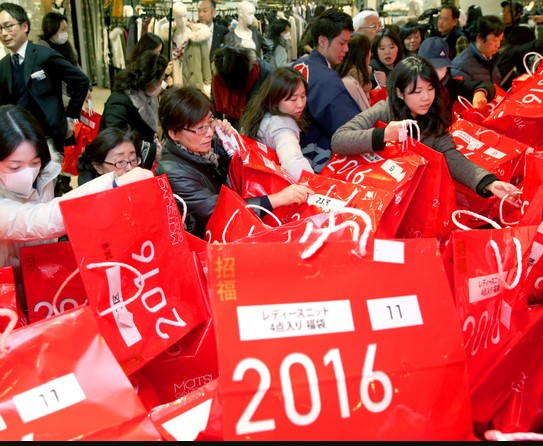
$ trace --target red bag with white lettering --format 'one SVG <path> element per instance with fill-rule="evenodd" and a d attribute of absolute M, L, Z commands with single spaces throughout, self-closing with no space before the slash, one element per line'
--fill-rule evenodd
<path fill-rule="evenodd" d="M 534 150 L 525 143 L 472 122 L 461 119 L 451 126 L 451 132 L 457 148 L 461 152 L 469 159 L 480 166 L 495 174 L 499 179 L 519 186 L 524 177 L 525 155 Z M 459 209 L 465 209 L 484 216 L 493 220 L 497 220 L 499 211 L 499 201 L 497 197 L 493 196 L 486 198 L 480 196 L 466 186 L 454 180 L 456 191 L 457 204 Z M 481 221 L 473 220 L 472 224 L 480 224 Z"/>
<path fill-rule="evenodd" d="M 444 254 L 444 259 L 451 289 L 453 293 L 456 310 L 462 328 L 468 363 L 468 372 L 470 380 L 470 389 L 475 389 L 485 380 L 488 373 L 500 360 L 502 354 L 506 352 L 512 339 L 522 330 L 528 306 L 523 284 L 526 276 L 529 254 L 537 227 L 533 225 L 513 228 L 502 228 L 493 221 L 482 216 L 472 215 L 492 225 L 493 229 L 473 229 L 463 224 L 458 225 L 458 217 L 470 211 L 457 210 L 453 214 L 453 219 L 461 230 L 453 230 Z"/>
<path fill-rule="evenodd" d="M 92 311 L 86 304 L 82 306 L 14 330 L 10 327 L 3 333 L 0 344 L 0 426 L 0 441 L 60 441 L 75 440 L 98 441 L 144 441 L 159 440 L 160 436 L 148 418 L 148 414 L 129 380 L 101 335 Z M 0 309 L 1 314 L 12 311 L 12 317 L 17 318 L 12 310 Z"/>
<path fill-rule="evenodd" d="M 67 231 L 87 294 L 89 304 L 96 313 L 102 333 L 127 375 L 140 368 L 191 331 L 196 326 L 210 317 L 194 259 L 177 205 L 166 176 L 162 175 L 99 193 L 59 202 Z"/>
<path fill-rule="evenodd" d="M 60 312 L 87 303 L 85 288 L 80 276 L 77 272 L 77 266 L 71 245 L 69 241 L 58 242 L 21 247 L 20 251 L 21 269 L 25 291 L 27 309 L 30 322 L 34 322 L 54 315 L 53 300 L 62 286 L 61 292 L 57 297 L 57 308 Z M 68 277 L 75 271 L 76 275 L 67 282 Z"/>
<path fill-rule="evenodd" d="M 407 148 L 402 148 L 402 143 L 387 143 L 383 151 L 356 155 L 344 155 L 334 154 L 329 161 L 321 171 L 320 175 L 379 189 L 394 193 L 394 200 L 386 209 L 379 224 L 383 236 L 394 238 L 408 207 L 411 199 L 417 188 L 427 163 L 423 157 Z"/>
<path fill-rule="evenodd" d="M 454 123 L 459 119 L 463 119 L 481 125 L 484 119 L 488 117 L 491 111 L 499 105 L 504 100 L 509 96 L 499 85 L 495 84 L 496 94 L 492 101 L 489 101 L 484 109 L 476 109 L 470 101 L 461 95 L 453 102 L 452 111 L 452 122 Z"/>
<path fill-rule="evenodd" d="M 162 404 L 174 401 L 201 387 L 217 378 L 219 374 L 217 359 L 216 339 L 212 319 L 210 318 L 195 328 L 175 344 L 145 365 L 141 370 L 142 374 L 150 380 L 156 390 Z"/>
<path fill-rule="evenodd" d="M 482 125 L 499 133 L 522 142 L 527 145 L 534 147 L 543 144 L 543 107 L 541 106 L 543 102 L 543 73 L 539 72 L 523 82 L 521 86 L 510 93 L 507 99 L 503 101 L 491 111 L 490 115 L 483 120 Z"/>
<path fill-rule="evenodd" d="M 347 207 L 363 210 L 370 216 L 374 233 L 379 234 L 380 230 L 379 223 L 384 213 L 394 198 L 394 194 L 388 191 L 376 189 L 370 185 L 362 185 L 304 171 L 301 175 L 298 183 L 306 185 L 315 192 L 309 196 L 307 202 L 300 205 L 291 205 L 291 214 L 286 216 L 285 221 L 299 220 L 309 216 L 340 209 Z M 355 214 L 350 215 L 353 220 L 359 219 Z M 364 224 L 363 220 L 358 223 Z"/>
<path fill-rule="evenodd" d="M 265 243 L 237 243 L 209 246 L 210 264 L 209 275 L 210 295 L 218 347 L 220 378 L 217 397 L 222 404 L 221 431 L 223 440 L 361 440 L 464 440 L 473 438 L 465 357 L 460 329 L 436 239 L 375 240 L 370 244 L 363 243 L 369 225 L 357 241 L 340 241 L 318 238 L 320 243 Z M 273 275 L 261 275 L 264 270 L 273 271 Z M 209 423 L 214 422 L 212 405 Z"/>

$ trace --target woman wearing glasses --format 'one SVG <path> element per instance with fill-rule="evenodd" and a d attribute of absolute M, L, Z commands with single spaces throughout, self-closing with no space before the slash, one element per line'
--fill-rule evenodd
<path fill-rule="evenodd" d="M 173 87 L 164 92 L 159 105 L 159 116 L 161 127 L 166 137 L 161 158 L 156 169 L 155 175 L 166 174 L 173 192 L 181 197 L 187 205 L 187 215 L 185 221 L 185 230 L 203 239 L 206 225 L 214 209 L 222 185 L 227 183 L 227 174 L 230 157 L 215 135 L 215 129 L 219 127 L 227 134 L 231 134 L 232 126 L 227 120 L 220 121 L 213 118 L 212 101 L 200 90 L 193 87 Z M 310 191 L 306 186 L 294 184 L 287 187 L 278 193 L 265 196 L 246 199 L 248 203 L 259 205 L 270 211 L 280 206 L 305 202 Z M 182 205 L 178 204 L 181 213 L 183 213 Z"/>
<path fill-rule="evenodd" d="M 133 132 L 127 133 L 123 130 L 113 127 L 101 131 L 91 143 L 87 145 L 79 158 L 77 167 L 78 171 L 78 184 L 79 186 L 99 176 L 109 172 L 115 172 L 119 177 L 136 167 L 141 165 L 142 161 L 140 146 L 139 142 Z"/>

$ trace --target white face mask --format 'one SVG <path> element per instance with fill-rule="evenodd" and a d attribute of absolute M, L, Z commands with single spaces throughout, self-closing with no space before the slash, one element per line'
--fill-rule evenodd
<path fill-rule="evenodd" d="M 68 39 L 68 33 L 66 32 L 60 32 L 53 36 L 51 39 L 54 43 L 61 45 L 66 43 Z"/>
<path fill-rule="evenodd" d="M 291 39 L 291 35 L 289 31 L 288 33 L 281 34 L 281 35 L 284 39 L 289 40 Z"/>
<path fill-rule="evenodd" d="M 28 167 L 13 173 L 0 173 L 0 180 L 7 190 L 20 194 L 27 198 L 29 197 L 33 190 L 32 186 L 38 175 L 41 167 Z"/>

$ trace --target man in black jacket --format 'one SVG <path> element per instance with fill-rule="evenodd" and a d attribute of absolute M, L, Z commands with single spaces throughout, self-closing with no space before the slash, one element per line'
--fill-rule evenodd
<path fill-rule="evenodd" d="M 216 13 L 216 4 L 214 0 L 200 0 L 198 3 L 198 21 L 210 27 L 212 37 L 209 39 L 208 46 L 210 53 L 210 59 L 213 52 L 222 45 L 224 36 L 229 32 L 228 28 L 219 23 L 215 22 L 214 18 Z"/>
<path fill-rule="evenodd" d="M 460 96 L 464 97 L 472 102 L 474 108 L 482 108 L 486 107 L 487 103 L 493 99 L 496 93 L 496 89 L 493 82 L 465 80 L 453 77 L 449 72 L 452 62 L 448 55 L 448 47 L 446 42 L 442 39 L 438 37 L 429 37 L 422 42 L 419 48 L 418 55 L 427 59 L 433 65 L 436 70 L 444 88 L 444 101 L 450 111 L 455 100 Z"/>

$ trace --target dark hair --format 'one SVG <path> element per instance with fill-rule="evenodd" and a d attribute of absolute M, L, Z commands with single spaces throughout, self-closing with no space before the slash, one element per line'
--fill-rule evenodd
<path fill-rule="evenodd" d="M 271 50 L 274 51 L 276 47 L 280 44 L 282 37 L 281 35 L 285 30 L 288 26 L 290 29 L 290 22 L 285 19 L 278 18 L 273 20 L 270 24 L 268 28 L 268 37 L 272 42 L 272 46 Z"/>
<path fill-rule="evenodd" d="M 403 51 L 407 54 L 407 50 L 406 50 L 404 41 L 412 34 L 418 32 L 421 37 L 421 44 L 425 37 L 425 29 L 426 29 L 425 25 L 421 24 L 416 21 L 411 20 L 406 22 L 400 29 L 399 33 L 399 37 L 402 44 Z"/>
<path fill-rule="evenodd" d="M 163 133 L 168 136 L 169 131 L 177 132 L 185 128 L 189 128 L 200 122 L 211 112 L 213 112 L 213 105 L 209 97 L 196 87 L 188 86 L 183 87 L 179 86 L 173 86 L 165 91 L 162 95 L 160 100 L 158 113 L 161 126 Z"/>
<path fill-rule="evenodd" d="M 78 56 L 75 50 L 69 41 L 61 45 L 53 42 L 51 39 L 59 30 L 60 26 L 63 21 L 68 22 L 67 17 L 59 12 L 49 12 L 43 17 L 42 24 L 42 34 L 38 35 L 40 39 L 48 43 L 50 47 L 58 51 L 75 66 L 78 66 Z"/>
<path fill-rule="evenodd" d="M 256 52 L 252 49 L 226 45 L 215 50 L 212 56 L 212 64 L 213 74 L 220 77 L 228 89 L 235 90 L 241 90 L 245 88 L 249 74 L 253 66 L 256 62 Z"/>
<path fill-rule="evenodd" d="M 112 91 L 121 92 L 128 90 L 132 92 L 140 90 L 145 90 L 152 85 L 158 84 L 165 72 L 167 65 L 167 60 L 161 55 L 151 50 L 145 50 L 139 58 L 135 60 L 133 64 L 128 65 L 126 69 L 119 71 L 115 77 Z"/>
<path fill-rule="evenodd" d="M 370 75 L 367 64 L 367 56 L 369 53 L 371 58 L 371 43 L 369 39 L 366 35 L 358 33 L 353 33 L 348 44 L 348 52 L 342 62 L 336 66 L 334 68 L 342 78 L 348 75 L 353 66 L 357 68 L 357 79 L 361 87 L 371 82 Z"/>
<path fill-rule="evenodd" d="M 427 135 L 432 134 L 440 136 L 446 133 L 451 123 L 451 115 L 447 110 L 444 102 L 442 98 L 442 85 L 435 69 L 431 63 L 427 60 L 417 55 L 403 58 L 391 71 L 387 77 L 387 91 L 389 104 L 392 120 L 397 121 L 408 119 L 413 119 L 411 112 L 405 101 L 398 97 L 397 90 L 404 95 L 411 93 L 416 89 L 419 78 L 429 82 L 433 87 L 435 91 L 435 98 L 428 112 L 424 115 L 420 115 L 416 117 L 422 135 Z"/>
<path fill-rule="evenodd" d="M 216 4 L 215 0 L 207 0 L 210 2 L 213 9 L 216 10 Z M 204 0 L 200 0 L 198 1 L 202 1 Z"/>
<path fill-rule="evenodd" d="M 284 115 L 278 108 L 281 101 L 289 98 L 294 94 L 300 83 L 302 83 L 307 95 L 308 89 L 308 85 L 306 80 L 300 72 L 290 67 L 278 67 L 265 79 L 258 91 L 248 102 L 241 117 L 239 126 L 243 134 L 253 139 L 256 139 L 260 124 L 266 112 L 275 115 Z M 304 125 L 304 119 L 297 120 L 299 128 Z"/>
<path fill-rule="evenodd" d="M 311 31 L 313 40 L 313 48 L 318 48 L 318 40 L 320 36 L 324 36 L 330 41 L 337 37 L 345 30 L 352 32 L 354 31 L 352 17 L 346 13 L 335 8 L 331 8 L 326 10 L 314 20 Z"/>
<path fill-rule="evenodd" d="M 82 153 L 79 157 L 77 167 L 79 174 L 87 173 L 91 178 L 95 178 L 101 175 L 96 170 L 93 163 L 100 164 L 104 162 L 109 152 L 124 142 L 128 142 L 134 145 L 136 152 L 136 156 L 141 158 L 141 142 L 138 138 L 136 132 L 128 132 L 115 127 L 110 127 L 100 131 L 93 141 L 87 145 Z"/>
<path fill-rule="evenodd" d="M 447 9 L 448 9 L 451 11 L 451 15 L 453 19 L 459 19 L 460 15 L 459 7 L 458 9 L 455 5 L 447 4 L 441 6 L 440 10 Z"/>
<path fill-rule="evenodd" d="M 131 64 L 143 54 L 146 50 L 150 50 L 155 51 L 160 47 L 164 48 L 164 43 L 162 38 L 158 35 L 151 32 L 147 32 L 140 37 L 140 38 L 132 48 L 128 56 L 127 64 Z"/>
<path fill-rule="evenodd" d="M 398 48 L 397 56 L 394 62 L 394 65 L 403 58 L 403 45 L 396 31 L 391 28 L 386 27 L 377 34 L 372 43 L 371 49 L 372 53 L 372 57 L 378 61 L 380 61 L 377 51 L 378 48 L 382 39 L 386 37 L 390 38 L 393 42 Z"/>
<path fill-rule="evenodd" d="M 468 38 L 474 25 L 482 16 L 482 11 L 480 5 L 469 5 L 467 12 L 467 17 L 466 24 L 463 29 L 463 30 Z"/>
<path fill-rule="evenodd" d="M 51 153 L 48 146 L 45 134 L 39 122 L 30 112 L 18 105 L 9 104 L 0 106 L 0 121 L 2 125 L 0 128 L 0 162 L 8 157 L 25 141 L 34 146 L 41 163 L 41 170 L 48 164 L 51 159 Z"/>
<path fill-rule="evenodd" d="M 19 24 L 26 22 L 28 28 L 26 34 L 28 35 L 30 31 L 31 27 L 31 23 L 25 9 L 18 5 L 13 3 L 5 2 L 0 4 L 0 12 L 3 11 L 7 12 L 11 16 L 16 19 Z"/>
<path fill-rule="evenodd" d="M 475 23 L 471 30 L 470 37 L 469 35 L 470 41 L 475 41 L 477 37 L 481 37 L 485 42 L 487 37 L 491 34 L 495 36 L 499 36 L 504 33 L 505 26 L 500 18 L 495 15 L 484 15 Z"/>

